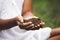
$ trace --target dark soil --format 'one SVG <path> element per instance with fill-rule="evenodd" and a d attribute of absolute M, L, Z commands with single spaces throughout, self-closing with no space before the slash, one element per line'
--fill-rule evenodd
<path fill-rule="evenodd" d="M 28 22 L 31 21 L 33 23 L 31 24 L 35 24 L 33 25 L 38 27 L 36 27 L 30 30 L 35 30 L 43 27 L 42 26 L 41 24 L 40 27 L 36 26 L 41 23 L 41 19 L 39 18 L 31 18 L 33 19 L 25 20 L 24 21 L 24 22 Z"/>

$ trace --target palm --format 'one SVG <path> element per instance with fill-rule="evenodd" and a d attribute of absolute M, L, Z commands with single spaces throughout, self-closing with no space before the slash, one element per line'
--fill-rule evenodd
<path fill-rule="evenodd" d="M 41 21 L 39 18 L 33 15 L 34 16 L 27 16 L 23 17 L 25 21 L 26 20 L 29 20 L 33 23 L 31 24 L 35 24 L 31 26 L 33 27 L 30 29 L 35 29 L 33 30 L 38 29 L 42 27 L 42 25 L 40 25 Z"/>

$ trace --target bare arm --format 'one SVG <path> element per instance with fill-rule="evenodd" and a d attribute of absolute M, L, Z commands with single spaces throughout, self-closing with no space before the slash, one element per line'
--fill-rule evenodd
<path fill-rule="evenodd" d="M 24 2 L 22 12 L 23 17 L 25 14 L 33 14 L 31 13 L 26 13 L 28 12 L 32 12 L 32 0 L 24 0 Z"/>
<path fill-rule="evenodd" d="M 5 19 L 0 19 L 0 30 L 8 29 L 13 27 L 17 25 L 16 20 L 20 20 L 18 19 L 15 17 L 16 18 L 9 19 L 3 20 Z M 33 14 L 31 13 L 25 13 L 29 11 L 32 12 L 32 0 L 24 0 L 23 10 L 22 11 L 22 15 L 29 14 Z M 31 23 L 27 23 L 26 25 L 29 24 Z M 22 24 L 24 25 L 26 24 Z"/>
<path fill-rule="evenodd" d="M 32 10 L 32 0 L 24 0 L 24 3 L 22 11 L 22 15 L 24 20 L 28 20 L 31 19 L 34 20 L 31 18 L 39 18 L 35 16 L 34 17 Z M 45 23 L 41 22 L 36 26 L 35 27 L 39 27 L 40 29 L 40 25 L 45 25 L 43 24 Z M 33 26 L 34 27 L 35 23 Z"/>
<path fill-rule="evenodd" d="M 13 19 L 9 19 L 3 20 L 5 19 L 0 19 L 0 30 L 8 29 L 17 25 L 16 20 L 18 18 L 11 18 Z"/>
<path fill-rule="evenodd" d="M 22 28 L 22 29 L 27 29 L 25 27 L 26 26 L 32 23 L 30 22 L 23 23 L 23 17 L 21 16 L 20 17 L 11 18 L 11 19 L 0 19 L 0 32 L 2 30 L 8 29 L 13 27 L 19 25 L 21 29 Z M 22 27 L 21 27 L 22 26 Z M 23 27 L 24 26 L 24 27 Z"/>

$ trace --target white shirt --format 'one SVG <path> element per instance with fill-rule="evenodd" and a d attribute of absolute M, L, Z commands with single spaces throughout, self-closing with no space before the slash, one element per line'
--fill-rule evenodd
<path fill-rule="evenodd" d="M 8 29 L 0 31 L 0 40 L 46 40 L 50 35 L 51 29 L 49 28 L 39 28 L 41 29 L 37 30 L 32 31 L 34 30 L 27 31 L 23 29 L 20 29 L 19 26 L 15 26 L 15 27 Z M 0 0 L 0 18 L 3 19 L 8 19 L 13 18 L 19 15 L 21 16 L 23 3 L 24 3 L 24 0 Z M 44 35 L 45 35 L 45 36 L 44 37 Z"/>
<path fill-rule="evenodd" d="M 21 17 L 23 3 L 24 0 L 0 0 L 0 2 L 1 6 L 0 4 L 1 8 L 0 6 L 1 10 L 0 8 L 1 11 L 0 16 L 1 14 L 1 18 L 8 19 L 6 18 L 10 18 L 20 15 Z M 8 11 L 7 12 L 7 10 L 8 10 Z"/>

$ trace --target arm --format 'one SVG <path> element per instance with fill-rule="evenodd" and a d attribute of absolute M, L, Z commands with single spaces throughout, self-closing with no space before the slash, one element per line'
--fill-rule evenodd
<path fill-rule="evenodd" d="M 9 19 L 5 19 L 4 21 L 4 19 L 0 19 L 0 31 L 3 30 L 11 28 L 18 25 L 21 27 L 19 28 L 26 29 L 25 25 L 26 26 L 31 24 L 31 22 L 29 22 L 23 23 L 23 17 L 22 16 L 18 17 L 20 16 L 13 18 Z"/>
<path fill-rule="evenodd" d="M 31 19 L 34 20 L 31 18 L 37 18 L 39 17 L 34 16 L 32 12 L 32 0 L 24 0 L 24 3 L 22 11 L 22 15 L 24 20 L 28 20 Z M 36 26 L 35 27 L 39 26 L 37 27 L 40 27 L 40 25 L 44 25 L 44 23 L 40 22 L 42 23 L 40 23 Z M 33 26 L 33 28 L 35 24 L 33 23 L 34 24 Z"/>
<path fill-rule="evenodd" d="M 8 29 L 17 25 L 16 21 L 17 19 L 17 17 L 10 19 L 3 20 L 5 19 L 0 19 L 0 30 Z"/>
<path fill-rule="evenodd" d="M 17 24 L 19 24 L 19 23 L 16 23 L 16 20 L 19 20 L 22 19 L 19 17 L 20 19 L 17 19 L 17 17 L 11 19 L 6 19 L 5 21 L 4 19 L 0 19 L 0 30 L 8 29 L 11 28 L 17 25 Z M 32 5 L 31 5 L 31 0 L 24 0 L 23 10 L 22 11 L 23 11 L 23 14 L 22 15 L 24 15 L 25 14 L 25 12 L 28 12 L 29 11 L 32 12 Z M 22 25 L 26 25 L 31 23 L 26 23 Z M 28 3 L 30 3 L 28 4 Z M 26 4 L 27 4 L 27 5 Z M 25 5 L 26 5 L 26 6 Z M 20 22 L 20 21 L 19 22 Z"/>
<path fill-rule="evenodd" d="M 30 15 L 28 14 L 33 14 L 31 13 L 26 13 L 28 12 L 32 12 L 32 0 L 24 0 L 23 9 L 22 10 L 22 14 L 23 16 L 27 14 Z"/>

